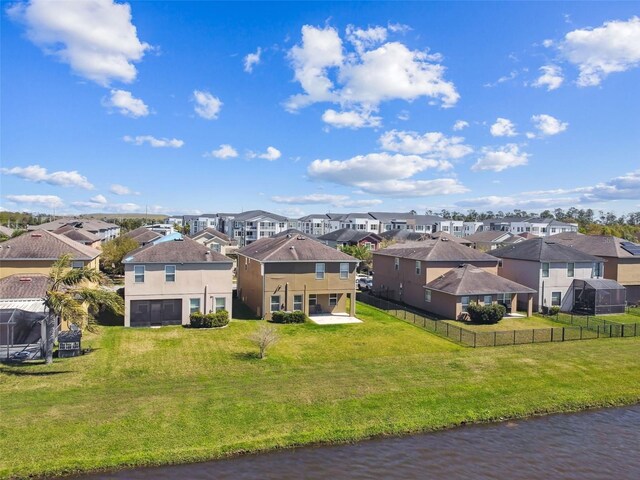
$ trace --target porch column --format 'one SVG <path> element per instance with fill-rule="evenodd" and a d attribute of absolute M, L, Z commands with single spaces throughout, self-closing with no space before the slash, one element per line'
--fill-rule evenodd
<path fill-rule="evenodd" d="M 526 295 L 528 295 L 527 302 L 527 316 L 530 317 L 532 316 L 533 310 L 533 295 L 534 294 L 530 293 Z"/>
<path fill-rule="evenodd" d="M 352 317 L 355 317 L 356 311 L 356 297 L 355 292 L 352 292 L 350 295 L 350 311 L 349 315 Z"/>
<path fill-rule="evenodd" d="M 518 294 L 514 293 L 512 294 L 511 295 L 511 313 L 513 314 L 517 313 L 517 295 Z"/>

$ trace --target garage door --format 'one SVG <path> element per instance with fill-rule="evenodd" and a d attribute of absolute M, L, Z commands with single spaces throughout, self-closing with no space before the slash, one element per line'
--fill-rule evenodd
<path fill-rule="evenodd" d="M 139 300 L 130 302 L 130 325 L 134 327 L 178 325 L 182 324 L 182 299 L 170 299 L 168 300 Z"/>

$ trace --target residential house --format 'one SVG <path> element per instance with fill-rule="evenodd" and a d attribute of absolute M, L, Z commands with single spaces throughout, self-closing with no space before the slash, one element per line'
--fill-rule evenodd
<path fill-rule="evenodd" d="M 497 249 L 510 244 L 522 242 L 526 240 L 522 236 L 511 234 L 513 233 L 497 230 L 486 231 L 478 232 L 464 238 L 471 243 L 473 248 L 483 251 L 488 251 Z"/>
<path fill-rule="evenodd" d="M 183 238 L 178 240 L 166 241 L 146 245 L 127 254 L 123 261 L 125 272 L 125 326 L 159 326 L 188 324 L 190 313 L 195 312 L 206 313 L 223 309 L 232 314 L 232 260 L 189 238 Z"/>
<path fill-rule="evenodd" d="M 464 229 L 464 222 L 460 220 L 445 219 L 441 218 L 436 223 L 436 231 L 445 232 L 457 237 L 462 237 Z"/>
<path fill-rule="evenodd" d="M 535 290 L 489 272 L 484 269 L 468 264 L 463 264 L 448 271 L 425 285 L 424 290 L 424 304 L 420 307 L 446 318 L 456 319 L 466 312 L 469 303 L 477 303 L 481 305 L 488 305 L 500 303 L 507 307 L 507 314 L 516 313 L 518 298 L 522 299 L 520 303 L 526 305 L 527 317 L 532 315 L 533 296 L 536 292 Z"/>
<path fill-rule="evenodd" d="M 374 274 L 372 290 L 378 295 L 408 304 L 420 309 L 431 310 L 433 307 L 425 296 L 425 285 L 451 270 L 463 264 L 470 264 L 497 275 L 498 259 L 485 253 L 478 251 L 445 238 L 437 240 L 430 239 L 415 242 L 397 243 L 386 248 L 373 252 L 373 266 Z"/>
<path fill-rule="evenodd" d="M 101 249 L 101 245 L 102 241 L 97 235 L 92 233 L 87 230 L 78 228 L 72 225 L 66 225 L 56 230 L 53 231 L 53 233 L 59 234 L 78 242 L 96 249 Z"/>
<path fill-rule="evenodd" d="M 152 243 L 158 239 L 162 238 L 162 234 L 151 230 L 144 226 L 140 227 L 125 233 L 122 235 L 130 238 L 134 240 L 141 246 L 143 246 Z"/>
<path fill-rule="evenodd" d="M 346 228 L 361 231 L 377 233 L 379 232 L 379 221 L 377 220 L 368 213 L 358 213 L 336 214 L 332 214 L 328 214 L 330 221 L 330 231 L 333 231 Z"/>
<path fill-rule="evenodd" d="M 88 218 L 62 218 L 38 225 L 30 226 L 29 225 L 28 230 L 40 230 L 55 231 L 62 227 L 70 225 L 78 229 L 87 231 L 97 236 L 101 242 L 112 240 L 120 235 L 120 228 L 118 225 L 100 220 Z"/>
<path fill-rule="evenodd" d="M 200 243 L 214 251 L 223 255 L 227 255 L 235 252 L 238 247 L 237 241 L 234 239 L 230 239 L 227 235 L 212 228 L 207 228 L 200 231 L 194 235 L 191 235 L 190 238 Z"/>
<path fill-rule="evenodd" d="M 305 235 L 295 230 L 290 230 L 273 237 L 263 238 L 238 250 L 237 286 L 238 296 L 257 316 L 270 320 L 272 312 L 282 310 L 292 311 L 297 310 L 310 314 L 355 312 L 355 273 L 358 260 Z"/>
<path fill-rule="evenodd" d="M 48 275 L 42 274 L 13 274 L 0 279 L 0 310 L 5 310 L 18 309 L 33 312 L 42 312 L 46 311 L 44 299 L 51 282 Z"/>
<path fill-rule="evenodd" d="M 363 246 L 370 250 L 376 250 L 379 244 L 383 241 L 382 237 L 375 233 L 345 228 L 316 237 L 318 240 L 327 245 L 333 248 L 339 248 L 345 246 Z"/>
<path fill-rule="evenodd" d="M 499 275 L 536 290 L 533 301 L 533 307 L 535 311 L 542 311 L 552 306 L 558 306 L 564 311 L 571 311 L 574 307 L 574 281 L 604 278 L 604 264 L 603 259 L 546 238 L 536 238 L 504 247 L 491 251 L 492 255 L 501 259 L 501 264 L 498 270 Z"/>
<path fill-rule="evenodd" d="M 640 247 L 637 243 L 629 242 L 621 238 L 609 235 L 583 235 L 576 232 L 555 234 L 549 239 L 559 243 L 570 246 L 585 253 L 599 257 L 606 261 L 604 278 L 614 280 L 626 288 L 626 298 L 627 302 L 636 304 L 640 302 Z"/>
<path fill-rule="evenodd" d="M 427 235 L 428 238 L 436 240 L 441 239 L 445 239 L 463 245 L 467 247 L 472 247 L 472 242 L 465 238 L 461 236 L 456 236 L 444 231 L 437 231 Z"/>
<path fill-rule="evenodd" d="M 25 275 L 36 274 L 48 275 L 54 262 L 64 255 L 70 255 L 73 269 L 85 267 L 99 269 L 99 258 L 101 251 L 77 242 L 63 235 L 56 234 L 47 230 L 34 230 L 0 243 L 0 279 L 15 274 Z"/>
<path fill-rule="evenodd" d="M 425 233 L 418 232 L 411 230 L 389 230 L 384 232 L 379 235 L 384 241 L 398 243 L 403 243 L 411 241 L 418 241 L 430 239 L 429 235 Z"/>

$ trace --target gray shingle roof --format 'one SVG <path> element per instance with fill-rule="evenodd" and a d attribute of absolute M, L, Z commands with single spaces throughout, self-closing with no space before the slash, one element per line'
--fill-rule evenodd
<path fill-rule="evenodd" d="M 441 239 L 439 240 L 428 240 L 394 244 L 384 249 L 373 252 L 373 255 L 380 255 L 434 262 L 442 261 L 447 262 L 458 262 L 463 263 L 473 261 L 499 262 L 497 258 L 453 241 Z"/>
<path fill-rule="evenodd" d="M 24 260 L 29 259 L 52 260 L 56 260 L 63 255 L 68 254 L 75 260 L 89 261 L 94 259 L 100 255 L 100 251 L 70 239 L 64 236 L 53 233 L 47 230 L 37 230 L 35 231 L 27 232 L 15 238 L 10 239 L 0 244 L 0 260 Z"/>
<path fill-rule="evenodd" d="M 47 289 L 50 283 L 49 276 L 41 274 L 14 274 L 0 279 L 0 299 L 28 299 L 43 298 L 46 294 Z"/>
<path fill-rule="evenodd" d="M 166 241 L 155 244 L 149 244 L 141 247 L 127 254 L 123 262 L 131 264 L 140 263 L 159 263 L 163 264 L 172 263 L 232 263 L 232 259 L 213 251 L 201 244 L 187 237 L 180 240 Z"/>
<path fill-rule="evenodd" d="M 356 262 L 360 261 L 334 248 L 332 248 L 308 236 L 296 231 L 290 231 L 295 233 L 281 234 L 271 237 L 258 240 L 238 250 L 238 254 L 263 262 L 327 261 Z"/>
<path fill-rule="evenodd" d="M 374 233 L 370 232 L 346 228 L 344 228 L 318 236 L 318 240 L 325 241 L 348 242 L 358 242 L 368 237 L 370 237 L 378 241 L 383 240 L 380 236 Z"/>
<path fill-rule="evenodd" d="M 480 268 L 467 264 L 465 264 L 451 270 L 428 283 L 425 287 L 429 289 L 443 292 L 449 294 L 458 296 L 465 295 L 486 295 L 500 293 L 535 293 L 535 290 L 510 280 L 488 272 Z"/>
<path fill-rule="evenodd" d="M 392 230 L 386 231 L 380 234 L 381 237 L 386 240 L 405 241 L 417 241 L 422 240 L 429 239 L 428 234 L 424 233 L 416 232 L 412 230 L 404 229 L 400 230 Z"/>
<path fill-rule="evenodd" d="M 603 257 L 630 258 L 640 259 L 639 257 L 633 255 L 621 247 L 621 243 L 627 241 L 621 238 L 609 235 L 585 235 L 574 232 L 568 233 L 561 233 L 552 236 L 548 239 L 562 244 L 570 246 L 588 254 Z"/>
<path fill-rule="evenodd" d="M 97 219 L 79 218 L 73 218 L 69 217 L 55 220 L 42 224 L 29 227 L 29 230 L 43 229 L 46 230 L 55 230 L 63 226 L 70 224 L 89 231 L 94 232 L 106 230 L 115 228 L 119 228 L 118 225 L 102 221 Z"/>
<path fill-rule="evenodd" d="M 463 237 L 458 237 L 447 232 L 439 231 L 440 232 L 435 232 L 428 234 L 431 239 L 440 239 L 444 238 L 451 241 L 467 246 L 469 246 L 473 243 L 467 239 Z"/>
<path fill-rule="evenodd" d="M 472 242 L 492 242 L 497 241 L 498 238 L 504 237 L 505 239 L 500 241 L 504 241 L 508 238 L 513 235 L 507 232 L 496 230 L 490 230 L 476 233 L 465 237 L 468 240 Z"/>
<path fill-rule="evenodd" d="M 189 236 L 190 238 L 194 239 L 199 238 L 207 234 L 217 237 L 227 242 L 231 242 L 229 236 L 211 227 L 208 227 L 194 234 Z"/>
<path fill-rule="evenodd" d="M 149 243 L 162 237 L 160 233 L 152 231 L 147 228 L 143 226 L 128 232 L 123 235 L 133 239 L 142 245 Z"/>
<path fill-rule="evenodd" d="M 54 233 L 63 235 L 75 241 L 82 243 L 92 243 L 96 242 L 101 239 L 96 235 L 87 230 L 79 229 L 71 225 L 66 225 L 52 232 Z"/>
<path fill-rule="evenodd" d="M 551 239 L 538 238 L 503 247 L 492 251 L 492 255 L 501 258 L 541 262 L 601 262 L 602 259 L 592 255 L 587 254 L 574 248 L 555 242 Z"/>

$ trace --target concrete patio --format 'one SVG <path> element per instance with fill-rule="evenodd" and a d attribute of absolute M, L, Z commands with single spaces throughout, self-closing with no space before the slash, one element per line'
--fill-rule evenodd
<path fill-rule="evenodd" d="M 362 321 L 345 313 L 337 313 L 335 314 L 322 314 L 310 315 L 309 318 L 311 321 L 319 325 L 330 325 L 347 324 L 362 323 Z"/>

